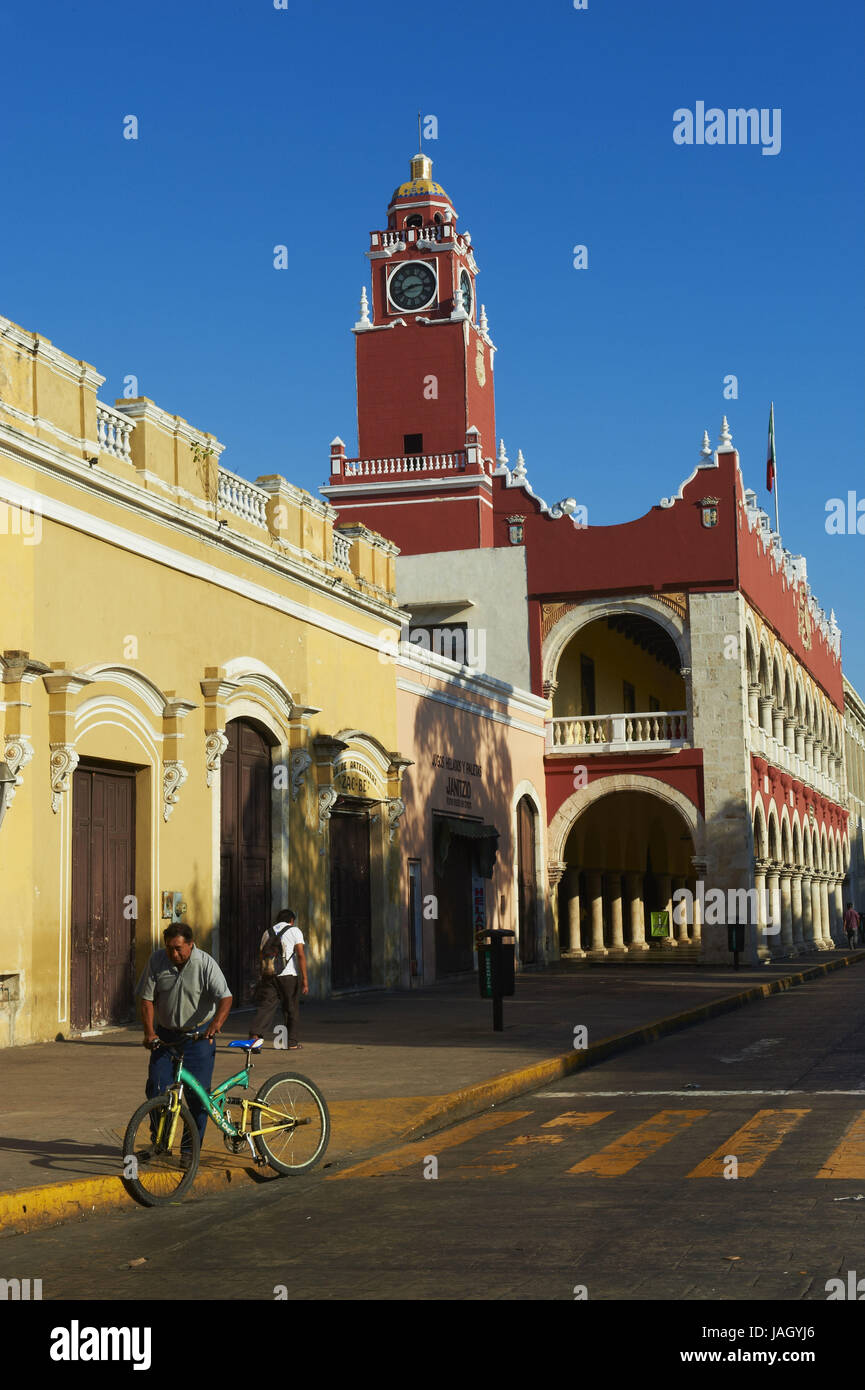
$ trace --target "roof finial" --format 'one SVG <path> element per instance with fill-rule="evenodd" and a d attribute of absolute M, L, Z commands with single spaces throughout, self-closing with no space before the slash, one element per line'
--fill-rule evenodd
<path fill-rule="evenodd" d="M 701 462 L 704 464 L 711 462 L 713 453 L 709 438 L 708 431 L 704 430 L 703 440 L 700 455 Z"/>
<path fill-rule="evenodd" d="M 418 114 L 418 127 L 419 137 L 418 152 L 422 154 L 422 119 L 421 112 L 419 109 Z"/>
<path fill-rule="evenodd" d="M 369 316 L 369 306 L 366 288 L 364 286 L 361 291 L 360 306 L 360 318 L 355 325 L 355 329 L 362 329 L 372 326 Z"/>
<path fill-rule="evenodd" d="M 719 440 L 720 447 L 719 452 L 727 452 L 732 450 L 732 437 L 730 432 L 726 415 L 722 419 L 721 430 Z"/>

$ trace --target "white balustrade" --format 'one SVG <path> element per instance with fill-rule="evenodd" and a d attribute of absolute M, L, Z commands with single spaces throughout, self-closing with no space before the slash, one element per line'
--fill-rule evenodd
<path fill-rule="evenodd" d="M 131 463 L 131 435 L 135 422 L 123 414 L 97 401 L 97 437 L 100 451 Z"/>
<path fill-rule="evenodd" d="M 620 713 L 601 716 L 558 716 L 547 723 L 547 746 L 549 751 L 588 749 L 599 751 L 638 751 L 656 747 L 685 747 L 688 740 L 687 711 L 651 711 L 638 713 Z"/>
<path fill-rule="evenodd" d="M 267 529 L 266 512 L 268 493 L 220 466 L 218 473 L 218 506 L 220 510 L 239 517 L 256 526 Z"/>
<path fill-rule="evenodd" d="M 344 477 L 349 478 L 430 472 L 464 471 L 466 466 L 465 451 L 452 454 L 422 455 L 403 456 L 380 459 L 346 459 L 344 466 Z"/>
<path fill-rule="evenodd" d="M 350 551 L 351 543 L 348 538 L 334 532 L 333 535 L 333 561 L 335 566 L 344 570 L 350 571 Z"/>

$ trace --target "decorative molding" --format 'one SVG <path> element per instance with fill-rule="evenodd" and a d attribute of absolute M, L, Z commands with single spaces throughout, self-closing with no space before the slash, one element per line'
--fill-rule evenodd
<path fill-rule="evenodd" d="M 339 794 L 336 788 L 332 786 L 319 789 L 319 835 L 323 836 L 333 808 L 338 798 Z M 324 854 L 324 848 L 319 852 Z"/>
<path fill-rule="evenodd" d="M 387 805 L 387 809 L 389 832 L 389 843 L 393 843 L 398 829 L 398 823 L 406 809 L 406 803 L 399 797 L 388 798 Z"/>
<path fill-rule="evenodd" d="M 556 887 L 561 880 L 568 866 L 565 861 L 557 860 L 552 860 L 547 862 L 547 869 L 548 881 L 551 889 Z"/>
<path fill-rule="evenodd" d="M 3 759 L 15 777 L 15 784 L 8 786 L 4 808 L 8 810 L 11 806 L 18 788 L 23 784 L 23 778 L 20 774 L 23 767 L 31 761 L 34 755 L 34 751 L 27 734 L 20 734 L 6 738 Z"/>
<path fill-rule="evenodd" d="M 207 734 L 205 740 L 206 778 L 207 787 L 212 787 L 215 776 L 220 772 L 221 758 L 228 746 L 228 738 L 223 731 L 216 730 Z"/>
<path fill-rule="evenodd" d="M 79 762 L 79 755 L 72 744 L 64 743 L 51 743 L 50 748 L 50 771 L 52 798 L 51 797 L 52 810 L 55 814 L 59 811 L 63 794 L 68 790 L 70 780 Z"/>
<path fill-rule="evenodd" d="M 306 772 L 312 764 L 313 760 L 310 754 L 305 749 L 296 749 L 291 753 L 290 762 L 290 785 L 292 801 L 296 801 L 304 785 Z"/>
<path fill-rule="evenodd" d="M 187 780 L 188 772 L 183 762 L 179 759 L 164 759 L 163 764 L 163 818 L 166 823 L 169 819 L 178 800 L 179 789 Z"/>

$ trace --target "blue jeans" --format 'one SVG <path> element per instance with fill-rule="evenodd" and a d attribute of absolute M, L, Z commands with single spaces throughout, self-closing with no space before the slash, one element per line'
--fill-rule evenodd
<path fill-rule="evenodd" d="M 207 1091 L 211 1090 L 216 1048 L 216 1043 L 203 1039 L 187 1044 L 183 1051 L 183 1066 Z M 168 1051 L 159 1047 L 151 1055 L 145 1094 L 148 1099 L 163 1093 L 174 1080 L 174 1060 Z M 191 1089 L 186 1087 L 184 1094 L 186 1102 L 198 1129 L 200 1138 L 203 1144 L 208 1118 L 208 1112 Z M 157 1026 L 156 1031 L 160 1039 L 170 1044 L 180 1037 L 176 1034 Z"/>

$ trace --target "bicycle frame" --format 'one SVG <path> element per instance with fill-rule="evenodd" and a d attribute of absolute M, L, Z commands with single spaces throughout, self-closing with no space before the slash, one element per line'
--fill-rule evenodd
<path fill-rule="evenodd" d="M 207 1092 L 198 1080 L 183 1067 L 181 1058 L 179 1066 L 175 1066 L 175 1080 L 168 1089 L 177 1099 L 171 1106 L 172 1119 L 168 1142 L 169 1148 L 173 1144 L 183 1085 L 187 1086 L 199 1099 L 211 1119 L 229 1137 L 237 1139 L 245 1138 L 249 1141 L 257 1135 L 273 1133 L 296 1125 L 296 1121 L 262 1101 L 254 1101 L 242 1096 L 235 1099 L 243 1107 L 242 1118 L 238 1128 L 224 1112 L 224 1106 L 228 1098 L 226 1093 L 234 1086 L 249 1087 L 249 1064 L 221 1083 L 211 1092 Z M 265 1111 L 269 1116 L 278 1116 L 281 1122 L 253 1130 L 248 1127 L 249 1109 L 254 1106 L 263 1120 Z M 165 1116 L 160 1123 L 158 1138 L 162 1138 Z"/>

